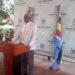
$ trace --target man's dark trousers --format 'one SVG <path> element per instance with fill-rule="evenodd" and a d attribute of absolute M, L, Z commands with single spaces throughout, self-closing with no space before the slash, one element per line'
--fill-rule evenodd
<path fill-rule="evenodd" d="M 21 67 L 22 73 L 22 75 L 34 75 L 34 50 L 31 50 L 29 51 L 24 55 L 22 59 L 23 59 L 25 63 L 22 64 L 22 69 Z M 27 72 L 27 73 L 26 74 L 26 72 Z"/>

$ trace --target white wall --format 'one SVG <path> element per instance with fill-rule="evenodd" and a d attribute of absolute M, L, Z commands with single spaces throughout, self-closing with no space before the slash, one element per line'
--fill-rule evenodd
<path fill-rule="evenodd" d="M 2 52 L 0 52 L 0 75 L 4 75 L 4 53 Z"/>
<path fill-rule="evenodd" d="M 51 52 L 52 54 L 54 50 L 54 35 L 56 23 L 57 17 L 56 12 L 57 14 L 56 7 L 59 4 L 61 4 L 61 13 L 63 13 L 67 15 L 62 15 L 62 31 L 63 47 L 63 57 L 65 57 L 65 59 L 72 59 L 72 61 L 75 61 L 75 0 L 15 0 L 15 25 L 17 25 L 20 18 L 23 24 L 23 17 L 24 15 L 27 11 L 29 6 L 33 7 L 34 9 L 34 15 L 35 13 L 34 20 L 34 21 L 37 25 L 38 23 L 38 29 L 37 44 L 37 49 L 42 50 L 46 50 Z M 64 56 L 65 55 L 67 56 Z M 68 56 L 70 57 L 67 57 Z"/>

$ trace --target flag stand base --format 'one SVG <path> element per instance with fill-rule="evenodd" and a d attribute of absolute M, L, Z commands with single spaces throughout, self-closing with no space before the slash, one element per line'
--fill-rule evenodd
<path fill-rule="evenodd" d="M 60 67 L 58 65 L 55 71 L 60 71 Z M 54 71 L 52 67 L 52 64 L 49 69 L 52 71 Z"/>

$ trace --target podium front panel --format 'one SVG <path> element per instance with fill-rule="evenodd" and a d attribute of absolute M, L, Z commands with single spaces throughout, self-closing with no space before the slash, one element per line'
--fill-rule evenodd
<path fill-rule="evenodd" d="M 0 47 L 0 75 L 13 75 L 13 65 L 14 67 L 13 63 L 13 59 L 15 56 L 15 58 L 19 56 L 21 56 L 28 52 L 27 48 L 23 45 L 21 44 L 14 44 L 5 42 L 1 44 Z M 20 68 L 21 70 L 21 65 L 19 63 Z M 19 75 L 18 73 L 17 75 Z M 16 65 L 15 66 L 16 68 Z"/>
<path fill-rule="evenodd" d="M 4 53 L 2 52 L 0 52 L 0 75 L 4 75 Z"/>

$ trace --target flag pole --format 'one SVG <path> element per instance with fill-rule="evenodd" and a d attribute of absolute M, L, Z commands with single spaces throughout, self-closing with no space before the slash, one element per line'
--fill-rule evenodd
<path fill-rule="evenodd" d="M 61 18 L 61 8 L 60 10 L 61 6 L 60 3 L 57 7 L 58 14 L 57 17 L 59 19 L 60 16 Z M 62 61 L 61 59 L 62 57 L 62 48 L 61 46 L 61 51 L 60 56 L 61 58 L 59 58 L 59 63 L 63 62 Z M 61 37 L 62 35 L 62 27 L 61 29 Z M 59 21 L 60 20 L 58 20 L 58 21 Z M 61 38 L 62 40 L 62 37 Z"/>
<path fill-rule="evenodd" d="M 60 3 L 57 7 L 57 21 L 58 23 L 58 19 L 61 14 L 60 13 L 60 8 L 61 6 Z"/>
<path fill-rule="evenodd" d="M 58 5 L 57 8 L 57 22 L 56 26 L 55 39 L 55 46 L 54 50 L 55 48 L 54 53 L 53 63 L 50 68 L 52 71 L 56 71 L 60 69 L 58 68 L 59 66 L 62 54 L 62 41 L 61 28 L 61 18 L 60 9 L 60 5 Z"/>

